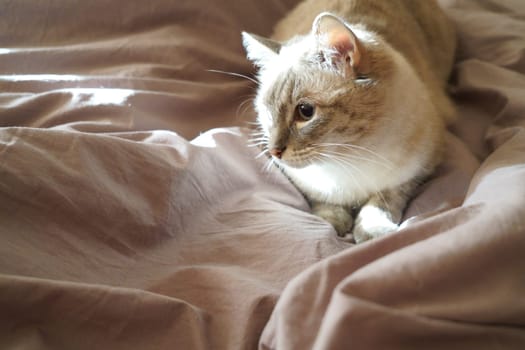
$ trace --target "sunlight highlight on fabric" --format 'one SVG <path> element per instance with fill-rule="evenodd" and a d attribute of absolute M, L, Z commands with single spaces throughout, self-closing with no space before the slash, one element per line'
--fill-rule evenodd
<path fill-rule="evenodd" d="M 81 76 L 77 75 L 61 74 L 15 74 L 11 75 L 0 75 L 0 80 L 17 81 L 76 81 L 85 80 L 85 78 Z"/>

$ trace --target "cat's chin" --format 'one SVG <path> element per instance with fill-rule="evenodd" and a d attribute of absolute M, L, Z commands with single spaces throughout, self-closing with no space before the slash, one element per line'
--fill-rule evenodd
<path fill-rule="evenodd" d="M 278 165 L 285 168 L 302 169 L 303 169 L 313 164 L 311 161 L 299 160 L 289 159 L 291 160 L 285 159 L 286 160 L 281 159 L 277 161 Z"/>

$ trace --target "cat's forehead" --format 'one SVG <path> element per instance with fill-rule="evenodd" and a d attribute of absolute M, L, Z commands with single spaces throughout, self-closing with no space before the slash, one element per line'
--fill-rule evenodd
<path fill-rule="evenodd" d="M 330 96 L 338 92 L 341 82 L 341 77 L 332 72 L 321 69 L 314 63 L 304 60 L 297 60 L 295 64 L 265 77 L 262 77 L 263 86 L 260 92 L 262 96 L 264 103 L 269 106 L 276 106 L 291 103 L 296 103 L 301 99 L 305 98 L 315 100 L 328 100 Z"/>
<path fill-rule="evenodd" d="M 290 106 L 304 99 L 327 104 L 339 91 L 343 83 L 342 77 L 331 70 L 322 69 L 319 63 L 319 52 L 317 46 L 310 35 L 293 39 L 283 46 L 279 54 L 260 71 L 259 78 L 260 84 L 258 92 L 258 103 L 263 105 L 258 108 L 268 112 L 274 117 L 288 113 L 296 106 Z"/>
<path fill-rule="evenodd" d="M 311 36 L 298 37 L 298 36 L 282 46 L 278 54 L 272 57 L 270 61 L 262 68 L 262 78 L 266 81 L 277 80 L 281 75 L 286 74 L 295 68 L 299 67 L 301 65 L 311 57 L 315 55 L 313 52 L 313 42 Z"/>
<path fill-rule="evenodd" d="M 271 80 L 267 81 L 267 88 L 263 92 L 263 98 L 264 102 L 267 106 L 271 106 L 279 103 L 283 103 L 289 99 L 292 93 L 292 91 L 295 87 L 296 81 L 294 72 L 291 69 L 282 71 L 274 76 Z"/>

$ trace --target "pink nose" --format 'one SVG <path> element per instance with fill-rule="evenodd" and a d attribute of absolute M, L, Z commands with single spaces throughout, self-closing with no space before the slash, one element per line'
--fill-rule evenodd
<path fill-rule="evenodd" d="M 282 155 L 286 148 L 273 148 L 269 151 L 271 155 L 279 159 L 281 159 Z"/>

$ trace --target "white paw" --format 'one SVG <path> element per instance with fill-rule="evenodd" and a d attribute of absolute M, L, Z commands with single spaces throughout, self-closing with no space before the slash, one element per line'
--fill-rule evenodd
<path fill-rule="evenodd" d="M 375 238 L 380 237 L 392 232 L 397 231 L 398 227 L 397 223 L 393 222 L 390 217 L 389 213 L 377 207 L 369 205 L 364 205 L 360 211 L 356 219 L 355 225 L 353 229 L 354 242 L 359 243 Z"/>

